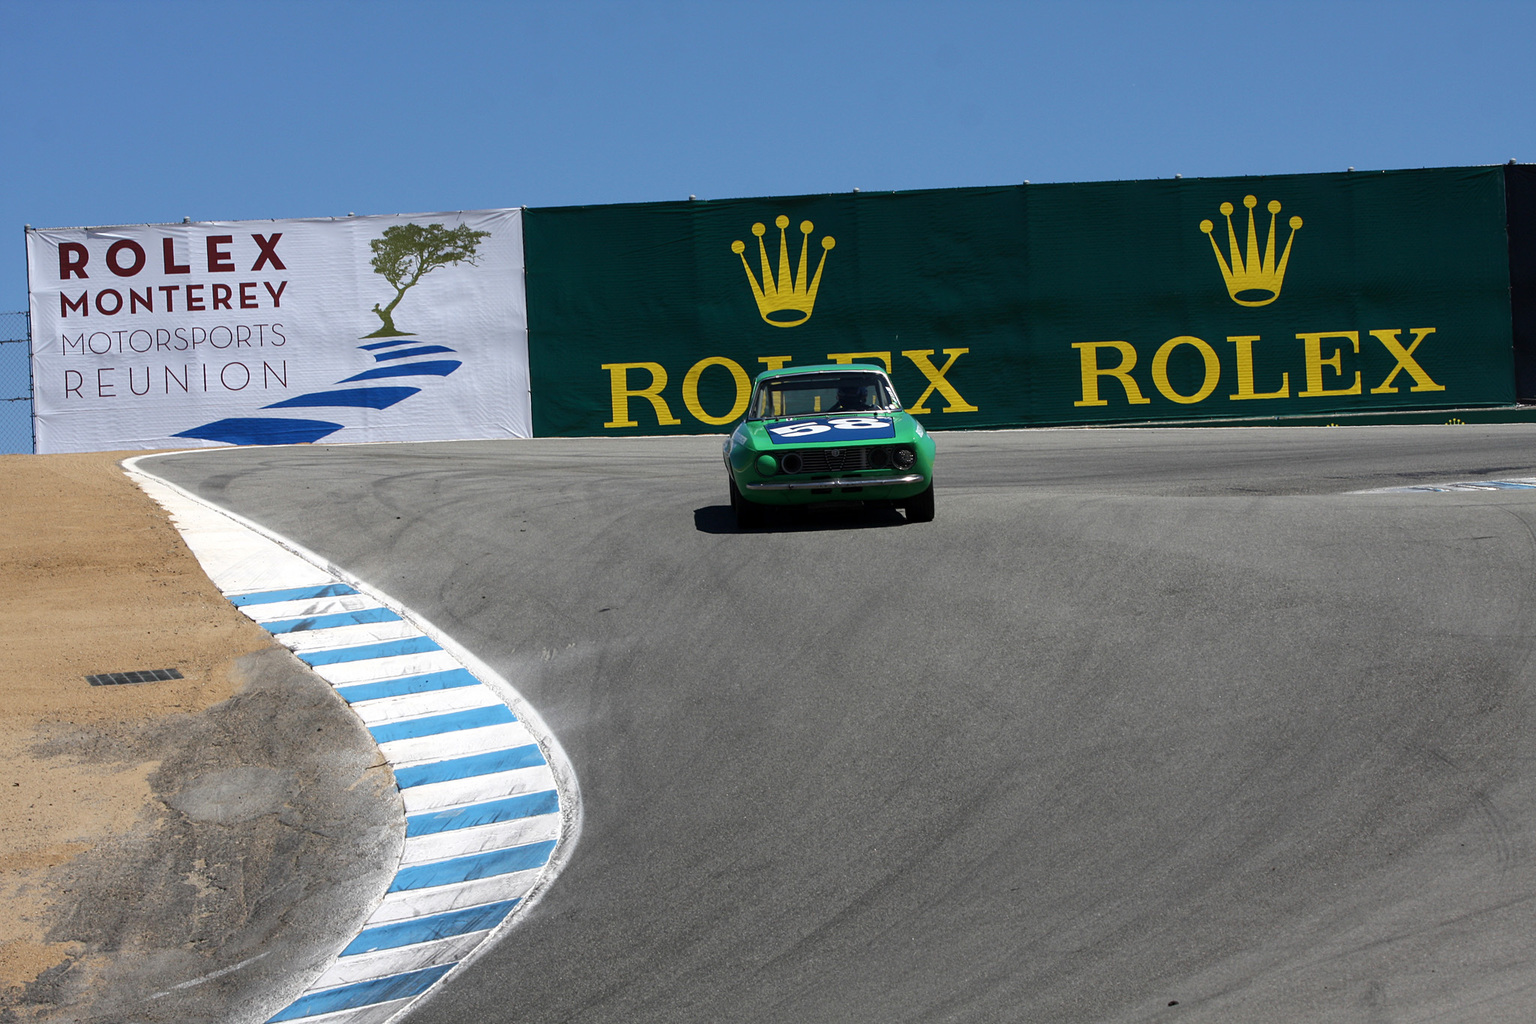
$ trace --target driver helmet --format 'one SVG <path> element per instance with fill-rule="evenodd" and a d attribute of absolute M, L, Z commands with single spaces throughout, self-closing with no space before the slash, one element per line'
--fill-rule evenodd
<path fill-rule="evenodd" d="M 838 405 L 845 408 L 867 408 L 868 386 L 863 384 L 845 383 L 838 387 L 837 395 Z"/>

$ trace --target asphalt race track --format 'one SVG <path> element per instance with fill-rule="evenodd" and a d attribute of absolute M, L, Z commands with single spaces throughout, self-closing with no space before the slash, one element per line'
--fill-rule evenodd
<path fill-rule="evenodd" d="M 555 887 L 501 943 L 411 1017 L 412 1024 L 1074 1022 L 1530 1021 L 1536 1008 L 1536 664 L 1536 491 L 1357 494 L 1362 488 L 1536 476 L 1536 427 L 1439 426 L 940 433 L 936 522 L 908 526 L 898 512 L 808 514 L 747 535 L 733 530 L 717 438 L 571 440 L 229 450 L 155 460 L 153 471 L 301 542 L 419 611 L 507 677 L 542 713 L 580 778 L 585 829 Z"/>

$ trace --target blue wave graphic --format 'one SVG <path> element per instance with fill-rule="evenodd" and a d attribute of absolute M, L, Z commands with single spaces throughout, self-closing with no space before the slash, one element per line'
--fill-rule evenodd
<path fill-rule="evenodd" d="M 256 445 L 312 443 L 343 429 L 344 424 L 315 420 L 253 416 L 216 420 L 172 435 L 237 445 Z M 412 337 L 357 346 L 373 355 L 376 363 L 386 363 L 334 383 L 338 385 L 370 380 L 417 376 L 447 377 L 463 365 L 462 361 L 441 359 L 397 363 L 393 361 L 456 351 L 448 346 L 423 343 Z M 381 410 L 389 408 L 420 392 L 418 387 L 388 386 L 320 390 L 298 395 L 261 407 L 265 410 L 304 408 L 352 408 Z"/>
<path fill-rule="evenodd" d="M 419 376 L 423 375 L 446 376 L 452 373 L 463 364 L 457 360 L 439 360 L 416 363 L 377 367 L 345 379 L 337 383 L 348 383 L 365 380 L 405 376 Z"/>
<path fill-rule="evenodd" d="M 325 421 L 278 418 L 264 419 L 254 418 L 226 418 L 172 435 L 238 445 L 255 445 L 312 443 L 341 429 L 344 425 Z"/>
<path fill-rule="evenodd" d="M 319 392 L 298 396 L 263 407 L 267 409 L 313 407 L 353 407 L 379 409 L 387 408 L 419 392 L 421 388 L 405 387 L 376 387 Z"/>
<path fill-rule="evenodd" d="M 374 357 L 376 361 L 397 360 L 416 356 L 456 351 L 451 348 L 439 345 L 424 345 L 416 348 L 393 352 L 377 353 Z"/>

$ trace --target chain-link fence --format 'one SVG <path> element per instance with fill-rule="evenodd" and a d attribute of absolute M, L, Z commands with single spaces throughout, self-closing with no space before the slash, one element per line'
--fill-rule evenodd
<path fill-rule="evenodd" d="M 14 312 L 0 312 L 0 454 L 31 453 L 34 449 L 32 421 L 32 389 L 29 353 L 30 317 L 26 311 Z"/>

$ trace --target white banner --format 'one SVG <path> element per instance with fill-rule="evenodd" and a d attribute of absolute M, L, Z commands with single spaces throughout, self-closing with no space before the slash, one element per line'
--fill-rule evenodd
<path fill-rule="evenodd" d="M 435 440 L 532 436 L 520 209 L 410 215 L 40 230 L 27 231 L 36 435 L 38 453 L 195 447 L 223 444 Z"/>

